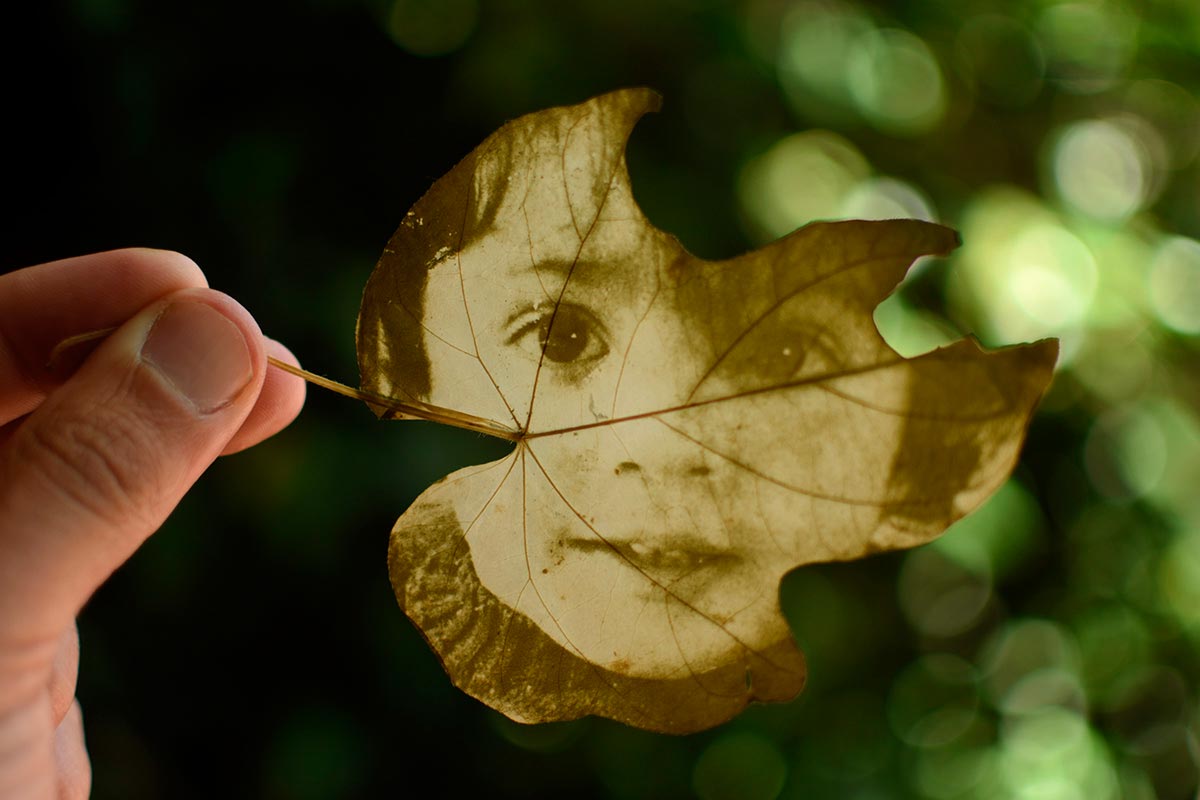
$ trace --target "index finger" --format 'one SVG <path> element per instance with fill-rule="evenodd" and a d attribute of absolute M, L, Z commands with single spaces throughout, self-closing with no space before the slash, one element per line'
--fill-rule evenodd
<path fill-rule="evenodd" d="M 121 325 L 155 300 L 182 289 L 208 286 L 204 274 L 192 260 L 176 252 L 139 248 L 132 248 L 76 257 L 25 268 L 0 276 L 0 426 L 35 409 L 49 391 L 70 376 L 49 368 L 50 356 L 56 345 L 66 338 Z"/>

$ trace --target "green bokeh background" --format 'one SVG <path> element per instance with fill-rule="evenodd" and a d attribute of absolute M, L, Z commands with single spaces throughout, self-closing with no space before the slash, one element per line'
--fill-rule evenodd
<path fill-rule="evenodd" d="M 299 421 L 271 442 L 216 464 L 157 535 L 102 589 L 80 618 L 84 649 L 80 686 L 99 799 L 406 797 L 431 776 L 448 796 L 624 798 L 885 798 L 1081 800 L 1196 797 L 1200 617 L 1200 7 L 1192 0 L 575 0 L 315 0 L 183 3 L 142 0 L 61 0 L 7 9 L 3 80 L 7 132 L 3 269 L 129 244 L 182 250 L 315 371 L 354 383 L 353 327 L 361 288 L 392 229 L 427 186 L 507 118 L 633 84 L 659 88 L 666 105 L 636 129 L 629 151 L 635 193 L 651 218 L 704 257 L 730 256 L 815 218 L 925 216 L 959 228 L 966 244 L 952 259 L 923 263 L 876 317 L 895 347 L 913 354 L 970 331 L 991 345 L 1060 335 L 1065 354 L 1015 477 L 982 511 L 927 548 L 793 573 L 781 597 L 811 666 L 810 686 L 794 704 L 754 708 L 720 729 L 686 737 L 653 736 L 598 719 L 529 728 L 511 723 L 455 690 L 392 598 L 383 557 L 391 524 L 424 486 L 456 468 L 504 451 L 479 437 L 419 423 L 379 423 L 363 405 L 314 389 Z"/>

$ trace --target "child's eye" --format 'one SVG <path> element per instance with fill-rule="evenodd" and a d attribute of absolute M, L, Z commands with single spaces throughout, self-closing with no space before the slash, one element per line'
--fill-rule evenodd
<path fill-rule="evenodd" d="M 518 347 L 535 359 L 542 359 L 565 368 L 583 371 L 572 377 L 578 379 L 609 352 L 604 326 L 591 311 L 582 306 L 563 302 L 556 309 L 530 309 L 517 316 L 512 324 L 516 329 L 507 340 L 506 344 Z"/>

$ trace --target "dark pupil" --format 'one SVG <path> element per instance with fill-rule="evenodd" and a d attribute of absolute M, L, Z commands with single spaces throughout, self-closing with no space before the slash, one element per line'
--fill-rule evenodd
<path fill-rule="evenodd" d="M 553 362 L 560 363 L 573 361 L 584 352 L 588 344 L 590 335 L 586 319 L 581 315 L 565 307 L 559 309 L 552 321 L 552 330 L 543 330 L 540 337 L 545 357 Z M 547 327 L 551 327 L 551 321 L 547 319 Z"/>

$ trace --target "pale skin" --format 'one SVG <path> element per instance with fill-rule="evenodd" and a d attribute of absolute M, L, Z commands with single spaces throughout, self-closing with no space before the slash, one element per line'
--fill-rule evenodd
<path fill-rule="evenodd" d="M 571 652 L 617 673 L 650 678 L 681 678 L 723 666 L 770 647 L 790 635 L 778 605 L 778 586 L 785 572 L 803 562 L 809 539 L 853 540 L 849 533 L 878 525 L 878 509 L 869 506 L 823 502 L 763 480 L 719 453 L 735 453 L 753 439 L 736 439 L 740 414 L 769 420 L 786 397 L 765 397 L 746 407 L 729 406 L 636 419 L 644 412 L 685 406 L 713 360 L 699 331 L 705 319 L 676 306 L 677 251 L 665 238 L 621 216 L 596 223 L 582 248 L 565 220 L 560 229 L 532 240 L 507 205 L 494 229 L 430 271 L 425 296 L 425 350 L 430 354 L 433 401 L 461 386 L 482 386 L 469 410 L 533 431 L 497 493 L 466 497 L 456 510 L 482 584 Z M 788 428 L 796 459 L 816 458 L 814 452 L 838 445 L 837 431 L 856 426 L 840 403 L 814 391 L 803 425 Z M 781 377 L 836 370 L 836 346 L 809 344 L 803 353 L 780 354 Z M 901 440 L 901 416 L 874 418 L 872 442 L 886 464 Z M 704 383 L 711 396 L 736 396 L 752 375 Z M 901 406 L 907 386 L 895 380 L 873 395 L 879 401 Z M 566 430 L 610 420 L 626 420 L 539 439 L 538 431 Z M 558 334 L 543 351 L 545 329 L 556 306 Z M 462 356 L 476 348 L 490 375 L 479 376 L 477 362 Z M 883 496 L 883 485 L 861 491 Z M 688 436 L 702 436 L 708 449 Z"/>
<path fill-rule="evenodd" d="M 88 797 L 91 780 L 81 709 L 75 696 L 80 644 L 74 619 L 92 594 L 162 523 L 188 489 L 218 456 L 243 450 L 278 432 L 296 417 L 304 401 L 304 381 L 267 366 L 268 355 L 294 365 L 295 359 L 283 346 L 264 337 L 252 317 L 233 299 L 209 288 L 201 269 L 184 255 L 136 248 L 71 258 L 0 275 L 0 797 L 21 800 Z M 116 327 L 90 354 L 68 353 L 53 366 L 46 365 L 56 344 L 69 336 Z"/>

